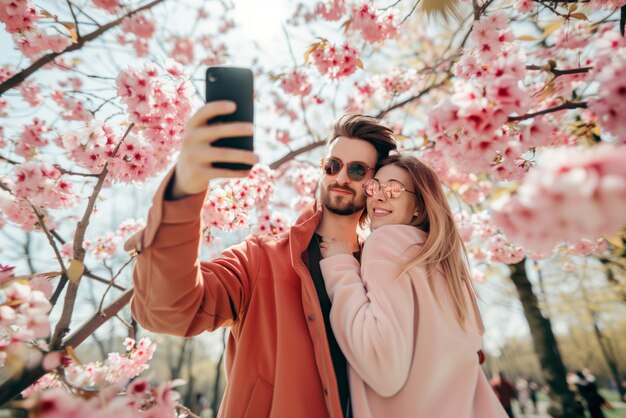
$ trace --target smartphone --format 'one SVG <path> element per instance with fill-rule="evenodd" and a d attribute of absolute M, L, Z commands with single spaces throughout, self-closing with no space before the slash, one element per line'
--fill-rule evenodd
<path fill-rule="evenodd" d="M 208 121 L 209 124 L 228 122 L 253 122 L 254 111 L 253 94 L 253 73 L 249 68 L 225 67 L 209 67 L 206 72 L 206 101 L 229 100 L 236 103 L 237 109 L 233 114 L 215 117 Z M 252 135 L 243 137 L 223 138 L 214 142 L 211 146 L 250 150 L 254 149 Z M 216 162 L 212 165 L 217 168 L 225 168 L 235 170 L 249 170 L 253 167 L 247 164 Z"/>

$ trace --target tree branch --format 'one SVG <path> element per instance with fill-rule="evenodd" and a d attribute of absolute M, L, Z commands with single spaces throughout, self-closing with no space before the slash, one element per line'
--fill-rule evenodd
<path fill-rule="evenodd" d="M 532 70 L 547 71 L 553 74 L 555 78 L 563 75 L 579 74 L 588 73 L 594 67 L 585 67 L 569 69 L 564 70 L 560 70 L 556 68 L 550 68 L 550 66 L 528 65 L 526 67 L 527 70 Z"/>
<path fill-rule="evenodd" d="M 270 169 L 278 169 L 282 165 L 292 160 L 296 157 L 326 144 L 326 140 L 318 140 L 290 152 L 281 158 L 270 164 Z"/>
<path fill-rule="evenodd" d="M 126 18 L 145 10 L 150 9 L 165 0 L 155 0 L 137 9 L 130 12 L 114 21 L 107 24 L 79 39 L 79 41 L 71 45 L 61 52 L 48 54 L 42 57 L 4 82 L 0 84 L 0 97 L 7 91 L 17 86 L 24 81 L 35 72 L 46 65 L 54 61 L 54 59 L 64 54 L 80 49 L 87 43 L 97 38 L 111 29 L 121 24 Z"/>
<path fill-rule="evenodd" d="M 567 103 L 551 108 L 542 110 L 537 112 L 519 116 L 511 116 L 508 118 L 508 122 L 512 122 L 524 120 L 532 118 L 540 115 L 552 113 L 564 110 L 582 108 L 587 108 L 587 102 L 565 102 Z"/>

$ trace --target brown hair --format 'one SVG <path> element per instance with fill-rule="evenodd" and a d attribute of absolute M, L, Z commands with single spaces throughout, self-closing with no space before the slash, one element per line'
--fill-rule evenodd
<path fill-rule="evenodd" d="M 402 275 L 413 266 L 419 264 L 425 265 L 430 285 L 434 290 L 432 280 L 445 280 L 448 289 L 454 305 L 455 316 L 460 324 L 464 329 L 469 309 L 474 310 L 480 333 L 484 333 L 484 328 L 478 308 L 474 289 L 472 285 L 466 251 L 441 183 L 433 170 L 418 159 L 412 156 L 393 155 L 380 162 L 379 166 L 392 165 L 405 169 L 411 180 L 411 187 L 415 190 L 418 215 L 411 224 L 429 234 L 418 256 L 406 265 L 402 272 Z M 467 293 L 471 306 L 467 306 Z"/>
<path fill-rule="evenodd" d="M 346 113 L 335 120 L 332 126 L 330 134 L 327 141 L 327 146 L 329 146 L 339 137 L 344 137 L 360 139 L 370 143 L 375 147 L 378 156 L 377 163 L 389 156 L 390 152 L 397 149 L 395 134 L 392 129 L 384 125 L 377 119 L 373 117 L 359 114 L 350 113 Z"/>

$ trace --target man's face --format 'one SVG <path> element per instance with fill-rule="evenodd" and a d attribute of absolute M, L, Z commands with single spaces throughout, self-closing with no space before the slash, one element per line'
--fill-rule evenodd
<path fill-rule="evenodd" d="M 373 177 L 377 158 L 377 153 L 375 147 L 365 140 L 343 137 L 339 137 L 331 144 L 326 157 L 339 159 L 344 164 L 336 175 L 323 174 L 321 184 L 320 198 L 324 207 L 333 213 L 341 215 L 350 215 L 359 212 L 365 207 L 366 197 L 362 189 L 363 182 Z M 359 162 L 372 169 L 366 171 L 362 179 L 356 180 L 348 175 L 348 166 L 354 162 Z"/>

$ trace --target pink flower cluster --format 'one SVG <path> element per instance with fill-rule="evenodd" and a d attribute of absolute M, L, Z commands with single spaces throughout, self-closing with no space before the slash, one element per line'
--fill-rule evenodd
<path fill-rule="evenodd" d="M 331 21 L 337 21 L 342 17 L 345 12 L 345 0 L 325 0 L 318 3 L 316 6 L 314 13 L 321 16 L 326 20 Z"/>
<path fill-rule="evenodd" d="M 45 121 L 35 118 L 34 118 L 31 124 L 24 125 L 22 133 L 20 135 L 16 145 L 15 153 L 26 159 L 29 159 L 36 156 L 38 150 L 48 144 L 48 140 L 43 136 L 51 130 L 46 125 Z"/>
<path fill-rule="evenodd" d="M 63 109 L 61 116 L 63 120 L 72 121 L 83 121 L 87 122 L 93 118 L 93 114 L 86 109 L 85 109 L 82 101 L 72 98 L 60 90 L 54 90 L 51 96 L 52 100 L 60 107 Z"/>
<path fill-rule="evenodd" d="M 175 36 L 170 39 L 173 45 L 170 54 L 171 58 L 183 65 L 189 65 L 193 63 L 194 59 L 194 40 L 188 37 Z"/>
<path fill-rule="evenodd" d="M 6 29 L 8 33 L 12 34 L 20 32 L 26 32 L 34 30 L 36 26 L 36 22 L 39 20 L 39 16 L 31 1 L 25 0 L 20 1 L 4 1 L 0 2 L 0 21 L 6 25 Z"/>
<path fill-rule="evenodd" d="M 61 52 L 72 44 L 72 40 L 69 36 L 58 33 L 49 34 L 37 28 L 35 30 L 19 34 L 13 34 L 14 41 L 20 51 L 27 57 L 34 61 L 46 53 L 50 51 L 57 53 Z"/>
<path fill-rule="evenodd" d="M 31 350 L 32 347 L 38 347 L 39 343 L 50 334 L 50 325 L 48 314 L 51 307 L 45 294 L 40 291 L 31 289 L 29 285 L 22 281 L 14 281 L 0 289 L 0 366 L 4 366 L 6 360 L 12 358 L 24 358 L 25 351 L 27 356 L 26 366 L 30 366 L 41 359 L 41 352 L 37 350 Z M 13 277 L 11 268 L 0 266 L 0 281 L 5 283 Z"/>
<path fill-rule="evenodd" d="M 493 220 L 501 226 L 507 236 L 530 250 L 541 252 L 551 250 L 558 242 L 577 242 L 583 239 L 595 239 L 605 234 L 611 234 L 626 225 L 626 213 L 623 209 L 626 205 L 626 167 L 623 163 L 626 159 L 626 146 L 615 146 L 605 144 L 586 149 L 569 147 L 549 149 L 542 154 L 540 164 L 525 177 L 516 194 L 510 196 L 493 206 Z"/>
<path fill-rule="evenodd" d="M 121 5 L 119 0 L 92 0 L 92 3 L 97 7 L 111 14 L 115 14 L 117 11 L 121 9 Z"/>
<path fill-rule="evenodd" d="M 131 68 L 121 72 L 116 81 L 120 98 L 127 107 L 131 122 L 137 124 L 140 131 L 137 136 L 129 135 L 122 145 L 115 161 L 111 163 L 112 172 L 116 172 L 120 181 L 142 180 L 165 169 L 170 161 L 182 138 L 185 123 L 191 110 L 191 100 L 195 91 L 182 66 L 174 61 L 169 61 L 163 69 L 152 64 L 145 64 L 141 69 Z"/>
<path fill-rule="evenodd" d="M 61 172 L 49 163 L 35 162 L 28 162 L 14 166 L 13 173 L 15 180 L 11 188 L 15 196 L 19 199 L 27 200 L 34 205 L 42 208 L 51 209 L 71 207 L 77 203 L 77 196 L 72 189 L 71 183 L 62 176 Z"/>
<path fill-rule="evenodd" d="M 206 57 L 201 60 L 202 64 L 208 66 L 212 66 L 222 64 L 225 62 L 228 56 L 228 51 L 226 45 L 223 43 L 215 43 L 213 36 L 205 35 L 200 38 L 201 45 L 203 46 L 202 50 Z"/>
<path fill-rule="evenodd" d="M 37 107 L 43 103 L 43 98 L 41 94 L 41 86 L 37 84 L 31 80 L 26 80 L 19 85 L 19 90 L 22 96 L 27 103 L 32 107 Z"/>
<path fill-rule="evenodd" d="M 288 94 L 295 96 L 305 97 L 310 94 L 312 90 L 312 86 L 309 80 L 307 75 L 297 70 L 295 70 L 282 77 L 280 85 L 283 90 Z"/>
<path fill-rule="evenodd" d="M 579 241 L 568 246 L 568 251 L 571 255 L 580 256 L 587 256 L 592 254 L 601 255 L 607 250 L 608 246 L 606 239 L 589 240 L 587 239 L 583 239 Z"/>
<path fill-rule="evenodd" d="M 154 20 L 150 19 L 148 12 L 140 12 L 124 19 L 121 27 L 122 31 L 117 37 L 119 43 L 122 45 L 132 42 L 136 55 L 140 57 L 146 57 L 149 53 L 149 42 L 152 38 L 156 29 L 156 24 Z M 130 35 L 131 39 L 127 39 Z"/>
<path fill-rule="evenodd" d="M 446 99 L 429 112 L 429 136 L 436 141 L 437 148 L 460 168 L 468 172 L 481 173 L 492 173 L 499 179 L 513 179 L 522 177 L 528 165 L 521 157 L 531 146 L 519 143 L 520 130 L 504 125 L 510 115 L 520 115 L 527 112 L 531 103 L 529 92 L 521 88 L 521 81 L 525 74 L 525 54 L 511 43 L 512 37 L 504 12 L 497 12 L 487 18 L 474 23 L 471 38 L 477 46 L 462 57 L 455 69 L 455 73 L 461 81 L 455 85 L 455 92 L 450 99 Z M 551 131 L 547 128 L 538 131 Z M 539 142 L 549 136 L 546 134 Z"/>
<path fill-rule="evenodd" d="M 370 2 L 353 6 L 350 14 L 351 20 L 349 30 L 360 31 L 360 35 L 366 42 L 380 42 L 395 37 L 397 34 L 399 25 L 395 14 L 390 9 L 382 13 L 378 11 L 374 2 Z"/>
<path fill-rule="evenodd" d="M 147 363 L 152 357 L 156 346 L 147 337 L 138 342 L 128 338 L 124 342 L 127 354 L 110 353 L 106 361 L 84 364 L 77 364 L 67 356 L 60 370 L 44 376 L 24 391 L 22 395 L 35 401 L 33 407 L 39 412 L 38 416 L 48 418 L 81 418 L 86 416 L 102 418 L 114 416 L 139 418 L 148 416 L 158 418 L 182 416 L 178 412 L 180 395 L 172 389 L 182 381 L 166 382 L 154 388 L 146 378 L 135 379 L 127 385 L 128 381 L 139 375 L 149 367 Z M 98 396 L 80 396 L 86 390 L 90 393 L 97 392 Z M 59 378 L 58 373 L 64 373 L 64 379 Z"/>
<path fill-rule="evenodd" d="M 351 46 L 347 43 L 340 45 L 336 45 L 323 41 L 317 45 L 315 49 L 311 54 L 312 59 L 318 70 L 321 74 L 328 77 L 332 80 L 340 80 L 354 73 L 360 65 L 359 52 L 356 48 Z"/>
<path fill-rule="evenodd" d="M 85 417 L 98 418 L 123 417 L 134 418 L 152 417 L 157 418 L 169 418 L 186 416 L 178 413 L 180 394 L 173 389 L 179 382 L 165 382 L 154 388 L 147 379 L 137 379 L 128 386 L 125 392 L 121 392 L 122 387 L 112 386 L 100 391 L 98 396 L 77 396 L 60 387 L 55 387 L 45 391 L 37 397 L 37 401 L 33 409 L 38 411 L 37 416 L 41 418 L 81 418 Z"/>
<path fill-rule="evenodd" d="M 257 221 L 257 223 L 253 231 L 254 234 L 263 235 L 273 235 L 285 232 L 289 227 L 291 223 L 288 217 L 279 212 L 270 213 L 269 211 L 261 211 Z"/>
<path fill-rule="evenodd" d="M 622 143 L 626 143 L 626 121 L 624 117 L 626 113 L 626 41 L 617 34 L 607 34 L 597 42 L 599 57 L 596 70 L 590 75 L 598 84 L 598 98 L 589 101 L 589 109 L 596 114 L 603 129 L 611 134 Z"/>
<path fill-rule="evenodd" d="M 30 204 L 26 201 L 22 199 L 18 199 L 9 193 L 3 190 L 0 190 L 0 229 L 4 224 L 4 217 L 18 225 L 25 231 L 29 232 L 40 229 L 39 222 Z M 48 227 L 52 227 L 52 223 L 44 209 L 42 211 L 44 221 Z"/>
<path fill-rule="evenodd" d="M 207 228 L 215 228 L 223 230 L 229 230 L 244 229 L 250 226 L 250 213 L 255 207 L 261 212 L 267 210 L 273 190 L 274 175 L 268 166 L 255 165 L 247 178 L 226 182 L 210 191 L 207 199 L 204 204 L 202 213 L 203 225 Z"/>

